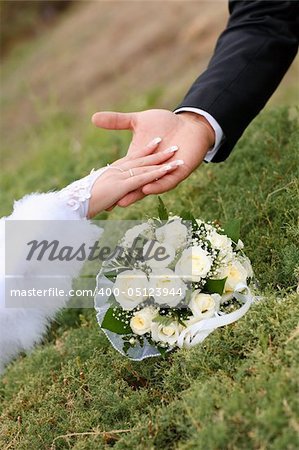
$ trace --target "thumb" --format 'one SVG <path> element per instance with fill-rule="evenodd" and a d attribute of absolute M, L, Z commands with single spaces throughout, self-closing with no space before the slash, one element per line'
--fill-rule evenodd
<path fill-rule="evenodd" d="M 100 128 L 117 130 L 132 129 L 133 127 L 133 122 L 135 117 L 135 113 L 130 113 L 108 112 L 96 112 L 92 117 L 92 123 L 96 126 Z"/>

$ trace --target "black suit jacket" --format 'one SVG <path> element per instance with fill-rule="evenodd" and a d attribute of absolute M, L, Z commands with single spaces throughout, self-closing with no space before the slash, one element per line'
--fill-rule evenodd
<path fill-rule="evenodd" d="M 185 98 L 178 107 L 193 107 L 200 108 L 208 112 L 216 119 L 223 130 L 225 138 L 212 162 L 219 162 L 226 159 L 247 126 L 260 111 L 279 84 L 294 58 L 298 49 L 299 35 L 299 1 L 230 0 L 229 5 L 230 17 L 226 28 L 219 38 L 214 53 L 206 71 L 201 74 L 191 87 Z"/>

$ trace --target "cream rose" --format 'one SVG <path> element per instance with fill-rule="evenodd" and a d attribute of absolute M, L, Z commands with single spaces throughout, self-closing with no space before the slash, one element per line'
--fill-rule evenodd
<path fill-rule="evenodd" d="M 161 243 L 157 241 L 151 240 L 144 245 L 143 251 L 143 255 L 145 258 L 145 262 L 149 267 L 154 268 L 163 268 L 168 266 L 172 262 L 175 257 L 175 250 L 172 246 L 165 243 Z"/>
<path fill-rule="evenodd" d="M 247 277 L 248 275 L 246 270 L 239 260 L 235 259 L 230 263 L 228 264 L 227 271 L 227 278 L 225 283 L 224 290 L 225 293 L 234 291 L 237 285 L 237 284 L 242 283 L 246 284 Z"/>
<path fill-rule="evenodd" d="M 190 281 L 194 282 L 199 281 L 207 275 L 211 268 L 212 264 L 212 259 L 210 255 L 203 249 L 199 246 L 194 246 L 184 250 L 181 257 L 177 263 L 175 269 L 176 274 L 182 277 L 186 281 Z"/>
<path fill-rule="evenodd" d="M 157 269 L 150 274 L 149 279 L 149 293 L 153 295 L 156 303 L 160 304 L 164 304 L 170 307 L 174 307 L 184 298 L 186 290 L 186 286 L 182 279 L 179 277 L 170 269 L 165 268 L 159 270 Z"/>
<path fill-rule="evenodd" d="M 150 231 L 150 225 L 147 223 L 144 223 L 137 225 L 127 230 L 124 236 L 123 241 L 123 245 L 127 247 L 131 247 L 133 245 L 134 241 L 140 234 L 144 234 L 148 235 Z"/>
<path fill-rule="evenodd" d="M 121 306 L 125 310 L 130 310 L 134 309 L 137 305 L 146 299 L 148 295 L 148 280 L 145 274 L 140 270 L 126 270 L 119 274 L 116 279 L 113 290 L 117 301 Z"/>
<path fill-rule="evenodd" d="M 196 319 L 205 319 L 214 316 L 215 312 L 219 310 L 219 308 L 221 297 L 219 294 L 205 294 L 198 291 L 194 291 L 190 299 L 189 307 Z"/>
<path fill-rule="evenodd" d="M 166 343 L 172 346 L 176 343 L 180 333 L 183 327 L 177 323 L 173 322 L 168 325 L 163 325 L 156 322 L 152 322 L 151 328 L 151 332 L 152 338 L 155 342 L 159 342 Z"/>
<path fill-rule="evenodd" d="M 151 327 L 152 320 L 155 316 L 157 314 L 157 310 L 152 307 L 146 307 L 141 310 L 136 312 L 135 312 L 133 316 L 130 321 L 130 325 L 133 332 L 138 335 L 142 335 L 150 331 Z"/>
<path fill-rule="evenodd" d="M 181 223 L 181 219 L 175 219 L 158 228 L 156 231 L 156 236 L 158 241 L 169 245 L 176 249 L 182 247 L 186 244 L 188 231 L 186 226 Z"/>

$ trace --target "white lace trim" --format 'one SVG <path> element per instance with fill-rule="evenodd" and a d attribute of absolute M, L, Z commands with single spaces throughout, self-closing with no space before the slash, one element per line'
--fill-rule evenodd
<path fill-rule="evenodd" d="M 89 175 L 83 178 L 72 183 L 60 191 L 59 195 L 73 211 L 78 211 L 80 218 L 86 218 L 88 210 L 89 202 L 91 195 L 91 191 L 92 187 L 95 182 L 109 167 L 105 167 L 95 171 L 93 168 Z"/>

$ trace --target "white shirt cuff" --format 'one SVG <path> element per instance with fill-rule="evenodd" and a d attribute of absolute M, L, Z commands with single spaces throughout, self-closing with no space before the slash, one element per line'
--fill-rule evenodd
<path fill-rule="evenodd" d="M 215 118 L 205 111 L 198 108 L 190 107 L 183 107 L 173 111 L 176 113 L 183 112 L 183 111 L 196 113 L 197 114 L 201 115 L 207 119 L 213 129 L 215 133 L 215 142 L 214 146 L 210 149 L 208 151 L 204 159 L 206 162 L 210 162 L 213 159 L 217 152 L 224 138 L 224 134 L 222 129 L 219 124 L 215 119 Z"/>

